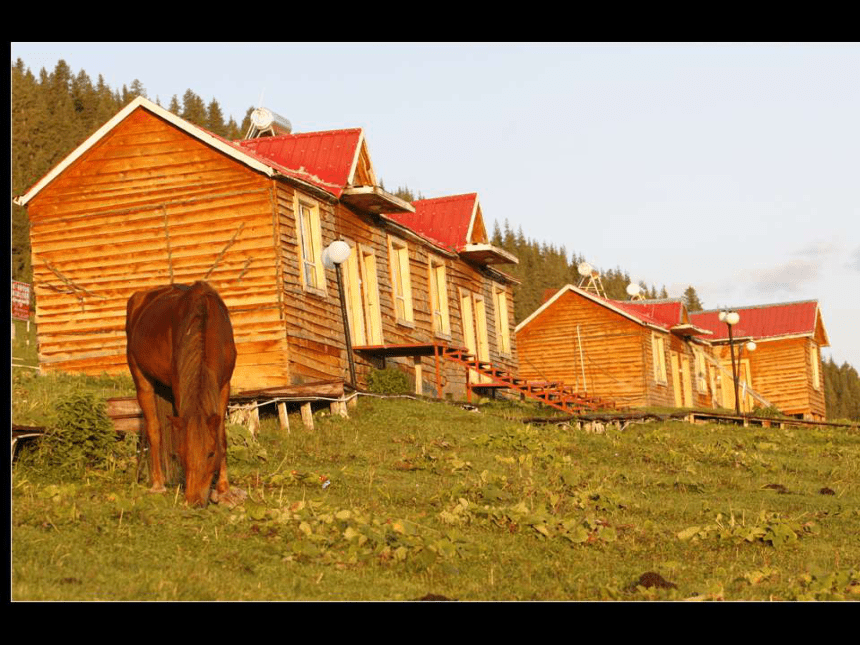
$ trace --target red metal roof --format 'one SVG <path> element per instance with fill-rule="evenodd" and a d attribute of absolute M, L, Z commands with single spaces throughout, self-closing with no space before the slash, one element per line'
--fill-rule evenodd
<path fill-rule="evenodd" d="M 250 153 L 270 164 L 274 164 L 284 174 L 298 178 L 315 185 L 339 198 L 350 177 L 363 135 L 360 128 L 351 129 L 262 137 L 232 142 L 245 152 Z"/>
<path fill-rule="evenodd" d="M 415 213 L 397 213 L 385 215 L 393 220 L 437 242 L 444 247 L 458 251 L 462 250 L 468 242 L 467 236 L 477 204 L 477 193 L 458 195 L 432 199 L 418 200 L 412 203 Z"/>
<path fill-rule="evenodd" d="M 816 328 L 818 305 L 817 300 L 767 305 L 744 308 L 733 308 L 741 317 L 733 329 L 733 336 L 738 337 L 768 338 L 784 336 L 814 335 Z M 727 325 L 719 320 L 719 310 L 690 313 L 690 322 L 713 332 L 713 340 L 728 339 Z"/>
<path fill-rule="evenodd" d="M 621 301 L 609 300 L 612 304 L 636 317 L 668 329 L 675 325 L 683 323 L 683 305 L 680 300 L 674 301 L 653 302 L 633 301 Z"/>

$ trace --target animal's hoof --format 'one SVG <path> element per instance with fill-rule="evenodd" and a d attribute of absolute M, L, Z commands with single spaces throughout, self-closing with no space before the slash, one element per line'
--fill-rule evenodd
<path fill-rule="evenodd" d="M 165 493 L 167 489 L 166 488 L 164 485 L 158 486 L 153 485 L 149 490 L 150 493 Z"/>

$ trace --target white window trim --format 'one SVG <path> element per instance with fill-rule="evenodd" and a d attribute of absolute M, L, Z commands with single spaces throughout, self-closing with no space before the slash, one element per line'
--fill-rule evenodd
<path fill-rule="evenodd" d="M 414 326 L 414 314 L 411 284 L 411 273 L 408 244 L 401 240 L 389 235 L 388 240 L 390 275 L 395 318 L 398 324 Z M 398 301 L 402 301 L 403 307 L 403 316 L 398 313 Z M 399 283 L 401 293 L 397 292 Z M 401 269 L 398 276 L 397 268 Z"/>
<path fill-rule="evenodd" d="M 812 369 L 812 385 L 815 390 L 821 390 L 820 357 L 819 349 L 815 344 L 811 344 L 811 350 L 810 354 Z"/>
<path fill-rule="evenodd" d="M 311 293 L 323 296 L 327 295 L 325 268 L 322 261 L 322 236 L 319 204 L 314 200 L 296 193 L 294 197 L 294 209 L 300 279 L 303 289 Z M 306 239 L 304 227 L 304 218 L 306 214 L 309 218 L 310 240 Z M 316 284 L 310 284 L 307 276 L 310 271 L 314 277 Z M 307 260 L 306 251 L 311 251 Z"/>
<path fill-rule="evenodd" d="M 492 287 L 495 312 L 496 324 L 497 344 L 499 353 L 504 356 L 511 356 L 512 352 L 507 295 L 507 290 L 500 284 L 494 283 Z"/>
<path fill-rule="evenodd" d="M 656 333 L 652 333 L 652 356 L 655 381 L 661 385 L 668 385 L 668 378 L 666 360 L 666 352 L 664 339 Z"/>
<path fill-rule="evenodd" d="M 447 276 L 447 267 L 444 261 L 431 255 L 428 259 L 428 279 L 432 325 L 436 335 L 447 339 L 451 339 L 451 333 Z"/>

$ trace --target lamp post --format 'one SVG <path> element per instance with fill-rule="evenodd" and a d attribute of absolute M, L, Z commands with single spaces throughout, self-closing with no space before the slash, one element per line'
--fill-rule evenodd
<path fill-rule="evenodd" d="M 728 312 L 720 312 L 719 319 L 727 324 L 732 366 L 732 372 L 734 384 L 735 405 L 737 415 L 741 416 L 740 408 L 740 404 L 738 396 L 738 375 L 736 366 L 733 342 L 733 326 L 739 322 L 739 313 L 732 311 Z"/>
<path fill-rule="evenodd" d="M 323 260 L 326 266 L 335 268 L 342 316 L 345 338 L 346 349 L 349 367 L 350 379 L 349 385 L 356 390 L 356 379 L 354 359 L 343 285 L 341 264 L 347 260 L 351 252 L 349 245 L 344 240 L 336 240 L 329 245 L 323 252 Z"/>

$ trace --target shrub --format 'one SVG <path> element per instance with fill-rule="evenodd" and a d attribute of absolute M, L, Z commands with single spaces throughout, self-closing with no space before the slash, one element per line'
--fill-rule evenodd
<path fill-rule="evenodd" d="M 411 388 L 408 376 L 403 372 L 395 368 L 387 368 L 382 370 L 372 369 L 368 379 L 368 389 L 371 393 L 380 394 L 390 394 L 395 395 L 411 393 Z"/>
<path fill-rule="evenodd" d="M 105 402 L 90 392 L 62 396 L 56 405 L 56 423 L 47 432 L 40 442 L 38 458 L 48 465 L 67 471 L 80 472 L 88 467 L 103 467 L 115 461 L 117 449 L 126 450 L 126 442 L 118 443 L 118 436 L 106 411 Z"/>

